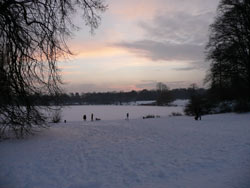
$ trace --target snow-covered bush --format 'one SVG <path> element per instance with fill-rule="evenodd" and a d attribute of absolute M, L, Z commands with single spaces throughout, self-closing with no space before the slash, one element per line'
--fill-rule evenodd
<path fill-rule="evenodd" d="M 146 115 L 148 116 L 143 116 L 143 119 L 154 118 L 155 118 L 155 115 Z"/>
<path fill-rule="evenodd" d="M 170 116 L 182 116 L 184 114 L 177 112 L 172 112 Z"/>
<path fill-rule="evenodd" d="M 219 111 L 219 113 L 221 113 L 232 112 L 233 110 L 233 102 L 231 101 L 226 101 L 219 103 L 218 107 Z"/>
<path fill-rule="evenodd" d="M 52 115 L 51 120 L 53 123 L 59 123 L 60 122 L 62 118 L 61 115 L 61 111 L 59 110 L 55 110 Z"/>

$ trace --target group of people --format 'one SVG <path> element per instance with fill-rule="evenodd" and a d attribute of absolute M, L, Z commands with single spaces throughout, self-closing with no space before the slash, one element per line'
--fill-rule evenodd
<path fill-rule="evenodd" d="M 87 117 L 84 113 L 83 118 L 83 120 L 86 121 L 87 119 Z M 94 121 L 94 116 L 92 112 L 91 117 L 91 121 Z M 98 118 L 96 118 L 96 120 L 101 120 Z"/>
<path fill-rule="evenodd" d="M 194 115 L 195 113 L 194 119 L 197 120 L 201 120 L 201 109 L 199 108 L 195 108 L 195 110 Z M 84 114 L 83 116 L 83 120 L 86 121 L 87 120 L 87 116 Z M 91 121 L 94 121 L 94 116 L 92 112 L 91 117 Z M 129 113 L 127 113 L 126 116 L 126 120 L 129 120 Z M 102 120 L 99 118 L 95 118 L 96 121 Z M 66 123 L 66 120 L 64 120 L 64 123 Z M 144 117 L 143 118 L 144 120 Z"/>
<path fill-rule="evenodd" d="M 87 119 L 87 117 L 85 113 L 83 116 L 83 120 L 86 121 Z M 91 117 L 91 121 L 94 121 L 94 116 L 92 112 Z M 129 117 L 129 113 L 126 114 L 126 118 L 128 121 Z M 96 121 L 101 120 L 100 118 L 95 118 Z"/>
<path fill-rule="evenodd" d="M 197 120 L 201 120 L 201 115 L 202 113 L 200 108 L 195 108 L 195 110 L 194 115 L 195 113 L 194 119 Z M 84 114 L 83 116 L 83 120 L 86 121 L 87 120 L 87 116 Z M 94 117 L 93 112 L 91 115 L 91 121 L 94 121 Z M 129 113 L 127 113 L 126 116 L 126 120 L 129 120 Z M 97 121 L 102 119 L 96 118 L 95 119 Z M 144 120 L 144 117 L 143 118 Z"/>

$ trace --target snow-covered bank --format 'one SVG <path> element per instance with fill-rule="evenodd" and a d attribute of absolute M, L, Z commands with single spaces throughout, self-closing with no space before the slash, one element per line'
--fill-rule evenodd
<path fill-rule="evenodd" d="M 169 117 L 157 119 L 146 119 L 102 121 L 92 122 L 76 122 L 57 124 L 37 135 L 24 140 L 8 140 L 0 143 L 0 188 L 7 188 L 129 188 L 183 188 L 246 188 L 250 187 L 250 114 L 222 114 L 218 115 L 205 116 L 202 121 L 194 121 L 192 117 Z"/>

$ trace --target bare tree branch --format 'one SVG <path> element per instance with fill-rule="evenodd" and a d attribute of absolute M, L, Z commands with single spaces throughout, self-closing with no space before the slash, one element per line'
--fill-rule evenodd
<path fill-rule="evenodd" d="M 59 94 L 61 90 L 60 86 L 62 83 L 59 70 L 57 66 L 57 60 L 63 56 L 72 54 L 68 48 L 66 42 L 67 37 L 71 35 L 71 31 L 74 26 L 71 21 L 72 16 L 80 7 L 85 24 L 90 27 L 92 32 L 97 28 L 100 22 L 100 15 L 107 7 L 102 0 L 0 0 L 0 136 L 4 134 L 8 129 L 14 131 L 17 137 L 21 137 L 25 134 L 30 134 L 34 127 L 43 125 L 46 121 L 46 117 L 30 98 L 30 96 L 35 94 L 40 95 L 44 94 L 55 95 Z"/>

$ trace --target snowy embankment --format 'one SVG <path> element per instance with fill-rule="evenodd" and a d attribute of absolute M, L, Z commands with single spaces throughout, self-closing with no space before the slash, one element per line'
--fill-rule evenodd
<path fill-rule="evenodd" d="M 202 121 L 194 121 L 192 117 L 168 117 L 157 119 L 147 119 L 121 120 L 86 122 L 74 122 L 57 124 L 37 135 L 24 140 L 8 140 L 0 143 L 0 188 L 7 188 L 132 188 L 237 188 L 250 188 L 250 114 L 223 114 L 219 115 L 204 116 Z"/>

